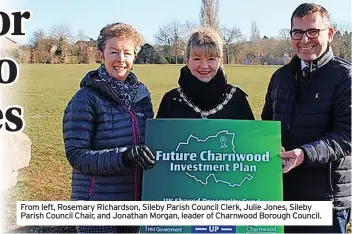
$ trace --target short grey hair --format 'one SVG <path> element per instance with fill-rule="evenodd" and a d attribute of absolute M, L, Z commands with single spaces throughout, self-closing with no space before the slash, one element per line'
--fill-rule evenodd
<path fill-rule="evenodd" d="M 140 33 L 138 33 L 136 29 L 130 25 L 125 23 L 117 22 L 119 23 L 110 24 L 101 29 L 100 34 L 98 37 L 97 42 L 97 47 L 99 51 L 103 52 L 105 48 L 106 41 L 111 38 L 116 37 L 123 39 L 131 39 L 134 43 L 135 48 L 134 49 L 135 55 L 137 55 L 140 50 L 144 40 Z"/>

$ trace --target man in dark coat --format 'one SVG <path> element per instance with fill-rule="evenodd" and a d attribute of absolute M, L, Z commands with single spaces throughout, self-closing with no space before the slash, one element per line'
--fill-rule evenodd
<path fill-rule="evenodd" d="M 285 227 L 285 232 L 325 233 L 346 233 L 346 227 L 350 218 L 351 200 L 351 64 L 343 59 L 334 57 L 330 44 L 334 34 L 334 29 L 331 25 L 329 15 L 325 8 L 319 5 L 305 3 L 297 7 L 291 18 L 291 44 L 296 53 L 291 62 L 277 70 L 273 75 L 269 84 L 262 115 L 262 120 L 270 120 L 281 121 L 283 152 L 279 155 L 283 158 L 284 199 L 288 201 L 333 201 L 333 226 L 312 226 L 308 227 L 300 226 Z"/>

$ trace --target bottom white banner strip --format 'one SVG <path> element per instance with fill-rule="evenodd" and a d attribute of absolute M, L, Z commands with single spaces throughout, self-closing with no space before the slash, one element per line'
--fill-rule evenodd
<path fill-rule="evenodd" d="M 134 226 L 167 225 L 179 226 L 200 225 L 290 225 L 294 226 L 301 225 L 309 226 L 320 225 L 332 225 L 332 202 L 322 201 L 297 202 L 231 201 L 138 201 L 118 201 L 114 202 L 84 201 L 19 201 L 17 204 L 17 225 L 30 226 L 42 225 L 59 226 L 63 225 L 68 226 L 84 225 L 97 226 L 113 225 Z"/>

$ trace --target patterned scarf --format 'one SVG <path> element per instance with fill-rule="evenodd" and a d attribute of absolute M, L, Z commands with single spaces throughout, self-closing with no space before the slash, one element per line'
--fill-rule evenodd
<path fill-rule="evenodd" d="M 137 78 L 131 71 L 129 74 L 125 80 L 126 81 L 121 81 L 109 75 L 106 69 L 104 64 L 102 64 L 98 70 L 99 78 L 107 82 L 108 84 L 112 89 L 115 95 L 123 102 L 128 106 L 132 106 L 131 105 L 137 93 L 138 87 L 138 83 L 139 83 Z"/>

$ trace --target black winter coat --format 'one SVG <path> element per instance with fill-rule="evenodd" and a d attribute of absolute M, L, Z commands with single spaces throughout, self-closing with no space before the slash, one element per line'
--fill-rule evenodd
<path fill-rule="evenodd" d="M 226 98 L 226 94 L 230 93 L 230 92 L 233 87 L 235 91 L 232 97 L 227 104 L 223 106 L 223 108 L 214 114 L 207 116 L 208 119 L 235 119 L 250 120 L 254 120 L 254 116 L 251 109 L 247 99 L 247 95 L 238 87 L 234 87 L 232 85 L 228 85 L 227 92 L 222 95 L 224 100 Z M 191 107 L 187 103 L 180 95 L 177 87 L 164 95 L 160 104 L 158 112 L 156 118 L 202 118 L 201 114 L 197 112 Z"/>
<path fill-rule="evenodd" d="M 282 144 L 286 151 L 298 148 L 303 149 L 305 156 L 304 162 L 296 168 L 284 175 L 284 196 L 286 200 L 332 200 L 336 208 L 344 208 L 351 207 L 351 68 L 351 64 L 344 60 L 333 56 L 332 51 L 328 49 L 318 60 L 311 64 L 311 73 L 299 87 L 297 80 L 301 71 L 301 61 L 296 55 L 290 63 L 277 70 L 273 75 L 270 81 L 262 114 L 262 120 L 270 120 L 281 121 L 282 133 Z"/>

